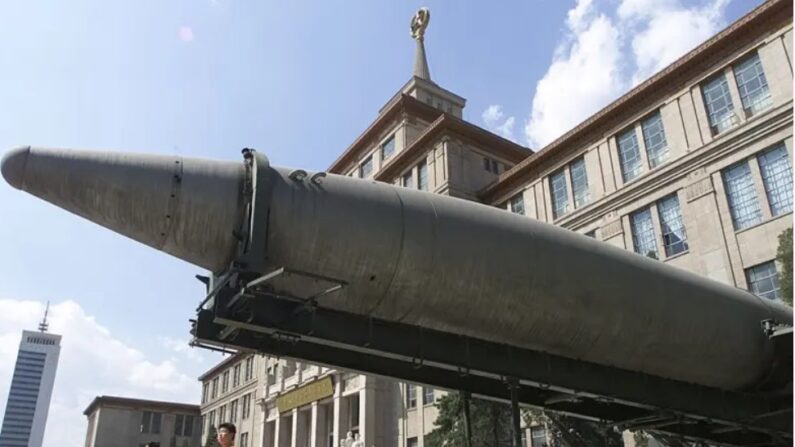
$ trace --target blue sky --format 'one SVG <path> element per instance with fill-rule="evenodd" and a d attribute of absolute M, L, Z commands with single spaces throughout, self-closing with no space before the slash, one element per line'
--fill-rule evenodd
<path fill-rule="evenodd" d="M 242 146 L 263 150 L 274 164 L 324 170 L 374 119 L 379 108 L 410 78 L 415 46 L 409 35 L 409 19 L 420 6 L 429 6 L 432 16 L 425 40 L 432 77 L 440 85 L 468 99 L 464 119 L 538 149 L 757 5 L 759 0 L 712 0 L 444 1 L 251 2 L 220 0 L 108 2 L 104 1 L 0 2 L 0 151 L 23 145 L 140 151 L 237 160 Z M 204 290 L 193 277 L 200 269 L 130 241 L 0 183 L 0 414 L 3 410 L 21 328 L 34 328 L 46 300 L 53 302 L 52 330 L 64 333 L 64 348 L 45 445 L 76 444 L 85 436 L 82 411 L 96 394 L 118 394 L 152 398 L 198 401 L 195 377 L 219 356 L 186 348 L 188 323 Z"/>

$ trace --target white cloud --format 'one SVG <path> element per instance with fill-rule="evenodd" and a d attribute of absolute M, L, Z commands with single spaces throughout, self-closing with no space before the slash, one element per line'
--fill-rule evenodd
<path fill-rule="evenodd" d="M 181 402 L 198 403 L 200 390 L 196 377 L 196 371 L 202 371 L 205 365 L 189 364 L 190 368 L 184 366 L 178 356 L 157 362 L 139 350 L 114 337 L 111 331 L 89 315 L 75 301 L 66 301 L 50 307 L 50 332 L 62 335 L 62 346 L 45 436 L 45 447 L 65 445 L 82 445 L 85 436 L 86 418 L 82 413 L 94 397 L 101 395 L 113 395 Z M 40 302 L 0 299 L 0 384 L 0 403 L 3 413 L 22 329 L 35 328 L 44 310 Z M 182 358 L 191 358 L 186 353 Z"/>
<path fill-rule="evenodd" d="M 181 339 L 170 337 L 161 337 L 157 337 L 164 348 L 178 355 L 180 355 L 197 362 L 204 362 L 208 359 L 201 354 L 205 351 L 189 346 L 189 339 Z"/>
<path fill-rule="evenodd" d="M 525 135 L 530 146 L 537 149 L 543 147 L 605 106 L 635 85 L 657 72 L 718 31 L 725 23 L 724 13 L 729 0 L 701 0 L 699 4 L 684 6 L 681 0 L 621 0 L 618 4 L 606 2 L 597 4 L 591 0 L 578 0 L 577 4 L 567 13 L 565 33 L 556 49 L 551 63 L 544 76 L 538 81 L 532 103 L 531 113 L 525 124 Z"/>
<path fill-rule="evenodd" d="M 724 24 L 723 17 L 728 0 L 715 0 L 701 7 L 686 8 L 672 3 L 666 8 L 657 8 L 651 9 L 642 16 L 646 19 L 645 25 L 632 39 L 632 49 L 636 67 L 632 81 L 633 85 L 641 82 L 671 63 L 717 32 Z M 625 0 L 626 3 L 633 0 Z"/>
<path fill-rule="evenodd" d="M 504 115 L 501 105 L 490 105 L 481 115 L 483 122 L 488 130 L 510 140 L 515 141 L 513 131 L 515 121 L 515 117 L 511 116 L 504 119 Z"/>
<path fill-rule="evenodd" d="M 586 23 L 575 23 L 579 28 L 569 28 L 569 42 L 558 47 L 552 63 L 546 73 L 537 84 L 530 117 L 525 128 L 526 136 L 531 147 L 540 148 L 580 122 L 625 90 L 625 82 L 621 77 L 619 64 L 621 56 L 618 30 L 607 16 L 600 14 L 595 16 Z M 589 0 L 580 0 L 578 6 Z"/>

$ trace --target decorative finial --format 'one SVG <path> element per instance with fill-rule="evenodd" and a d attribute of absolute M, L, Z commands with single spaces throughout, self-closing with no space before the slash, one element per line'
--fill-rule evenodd
<path fill-rule="evenodd" d="M 416 12 L 411 21 L 410 29 L 412 38 L 419 40 L 423 40 L 425 31 L 429 23 L 430 17 L 430 10 L 426 7 L 422 7 Z"/>
<path fill-rule="evenodd" d="M 47 323 L 47 319 L 49 308 L 49 302 L 48 300 L 46 307 L 44 316 L 42 320 L 39 324 L 38 328 L 40 332 L 47 332 L 49 325 L 48 321 Z"/>
<path fill-rule="evenodd" d="M 422 6 L 415 14 L 412 18 L 410 27 L 411 35 L 417 42 L 417 48 L 415 56 L 414 72 L 414 76 L 431 82 L 430 73 L 427 62 L 424 46 L 424 33 L 428 26 L 430 18 L 430 12 L 428 8 Z"/>

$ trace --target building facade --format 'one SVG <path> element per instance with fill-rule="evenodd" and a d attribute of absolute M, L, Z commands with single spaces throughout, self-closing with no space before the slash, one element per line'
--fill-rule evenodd
<path fill-rule="evenodd" d="M 59 357 L 61 335 L 47 333 L 46 315 L 41 324 L 39 332 L 31 331 L 23 331 L 13 375 L 0 436 L 0 447 L 40 447 L 42 444 Z"/>
<path fill-rule="evenodd" d="M 792 226 L 792 2 L 769 0 L 536 153 L 461 119 L 466 100 L 431 81 L 422 38 L 418 39 L 414 75 L 380 111 L 375 121 L 329 166 L 329 172 L 476 201 L 571 230 L 754 293 L 766 299 L 781 299 L 776 258 L 779 234 Z M 434 403 L 442 391 L 280 359 L 260 357 L 267 375 L 258 386 L 263 446 L 373 446 L 423 447 L 438 413 Z M 541 447 L 549 443 L 544 425 L 528 426 L 523 436 L 528 446 Z"/>
<path fill-rule="evenodd" d="M 146 400 L 109 396 L 97 396 L 84 411 L 89 422 L 84 447 L 143 447 L 147 445 L 158 445 L 162 447 L 197 447 L 202 445 L 199 406 L 187 404 Z"/>
<path fill-rule="evenodd" d="M 241 352 L 230 356 L 208 371 L 199 378 L 202 384 L 201 415 L 201 431 L 203 440 L 213 436 L 218 425 L 225 422 L 234 423 L 237 429 L 237 447 L 259 446 L 262 428 L 262 412 L 257 409 L 257 400 L 263 391 L 262 381 L 265 364 L 265 357 Z"/>

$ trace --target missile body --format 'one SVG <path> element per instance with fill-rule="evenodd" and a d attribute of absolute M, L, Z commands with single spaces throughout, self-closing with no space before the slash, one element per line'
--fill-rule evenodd
<path fill-rule="evenodd" d="M 268 208 L 263 272 L 282 267 L 340 280 L 348 285 L 337 293 L 323 297 L 320 306 L 511 345 L 706 386 L 732 390 L 749 390 L 765 381 L 775 367 L 772 345 L 761 329 L 763 319 L 792 325 L 792 310 L 786 306 L 551 225 L 480 204 L 381 183 L 330 174 L 317 183 L 286 169 L 267 167 L 270 194 L 256 203 Z M 246 171 L 244 164 L 162 156 L 25 148 L 7 153 L 1 171 L 10 184 L 122 234 L 216 273 L 226 268 L 233 259 L 237 242 L 234 235 L 247 215 L 242 198 Z"/>

